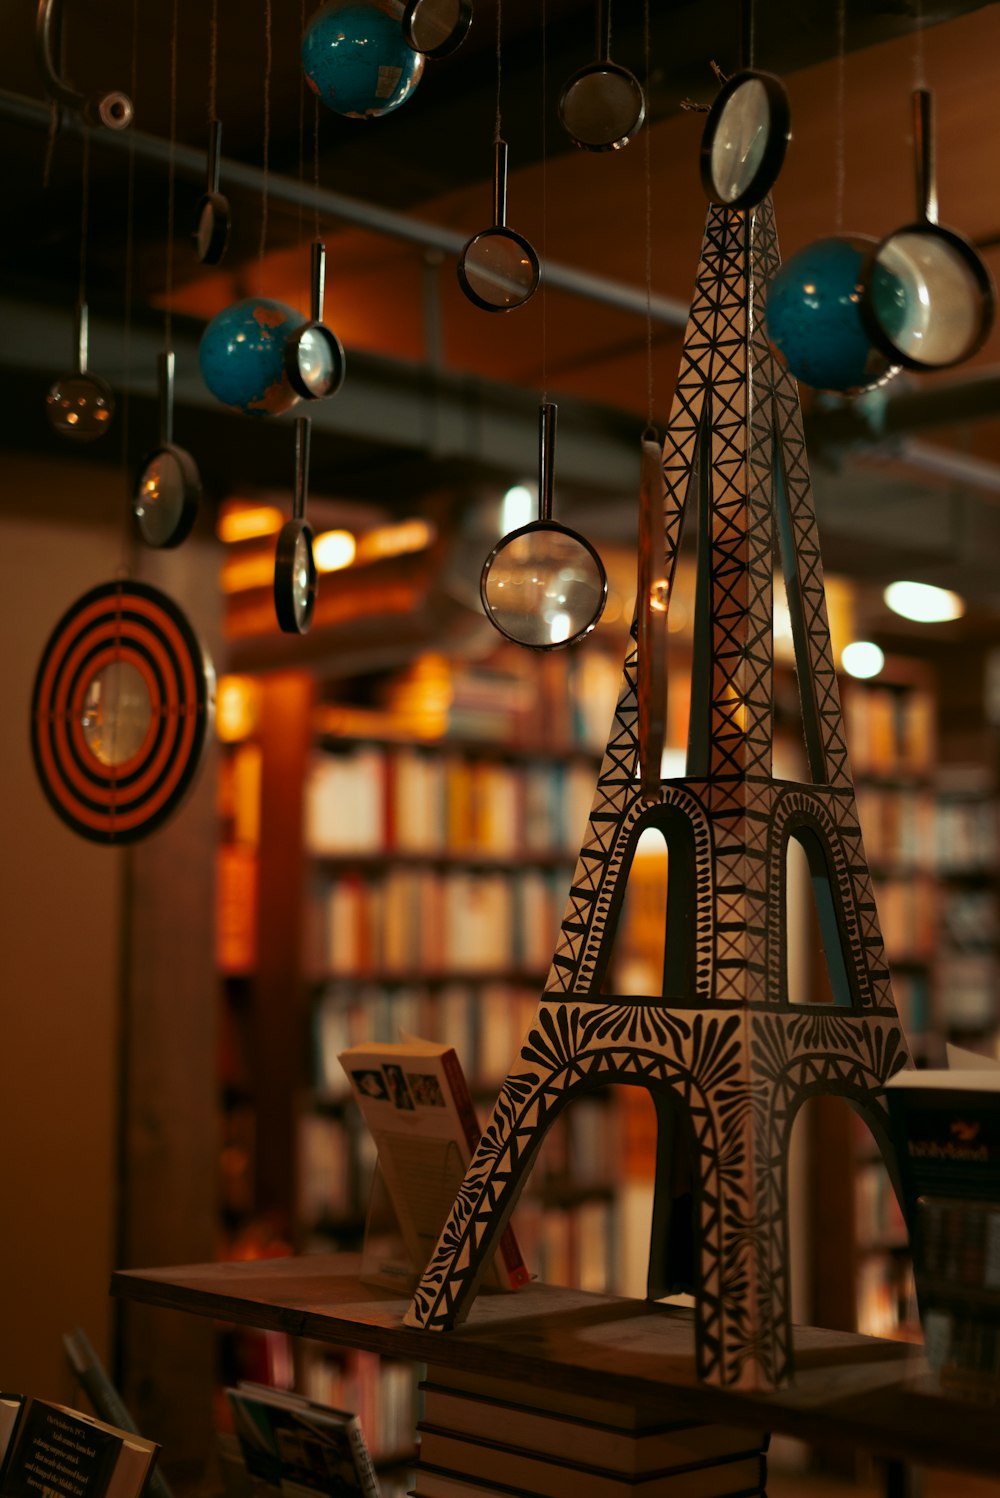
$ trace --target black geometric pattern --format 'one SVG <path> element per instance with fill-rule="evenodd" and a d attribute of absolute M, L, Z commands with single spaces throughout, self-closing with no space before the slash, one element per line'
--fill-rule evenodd
<path fill-rule="evenodd" d="M 664 1294 L 670 1213 L 665 1208 L 674 1148 L 683 1147 L 693 1178 L 697 1370 L 701 1379 L 735 1387 L 777 1388 L 791 1377 L 787 1225 L 787 1153 L 793 1117 L 807 1096 L 832 1091 L 847 1098 L 869 1124 L 895 1177 L 882 1090 L 888 1077 L 909 1061 L 896 1013 L 858 818 L 830 642 L 821 559 L 796 385 L 770 354 L 762 323 L 767 287 L 780 261 L 770 200 L 748 213 L 710 208 L 663 456 L 667 597 L 672 586 L 684 510 L 693 499 L 700 509 L 698 609 L 706 610 L 704 630 L 696 628 L 691 729 L 686 776 L 663 781 L 660 802 L 649 805 L 638 782 L 636 645 L 627 650 L 619 699 L 551 968 L 533 1025 L 506 1082 L 406 1318 L 409 1325 L 444 1330 L 463 1319 L 552 1119 L 580 1092 L 616 1082 L 642 1086 L 656 1099 L 661 1132 L 648 1293 Z M 600 991 L 636 843 L 645 828 L 659 827 L 671 848 L 663 992 L 646 998 L 607 996 Z M 847 982 L 834 1004 L 794 1003 L 786 988 L 785 872 L 789 837 L 809 843 L 813 879 L 824 885 Z M 799 784 L 773 779 L 772 570 L 778 533 L 797 655 L 810 781 Z M 677 893 L 675 867 L 686 881 Z"/>

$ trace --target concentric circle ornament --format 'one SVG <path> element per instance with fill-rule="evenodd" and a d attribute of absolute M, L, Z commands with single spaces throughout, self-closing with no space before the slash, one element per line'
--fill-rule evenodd
<path fill-rule="evenodd" d="M 98 586 L 78 599 L 59 621 L 46 646 L 36 675 L 32 707 L 32 752 L 42 788 L 54 810 L 77 834 L 102 843 L 131 843 L 153 832 L 176 810 L 194 781 L 214 715 L 215 678 L 213 667 L 186 617 L 169 597 L 145 583 L 121 580 Z"/>

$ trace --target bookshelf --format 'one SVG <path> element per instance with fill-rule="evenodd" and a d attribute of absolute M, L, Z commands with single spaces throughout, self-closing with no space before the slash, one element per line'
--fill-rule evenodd
<path fill-rule="evenodd" d="M 994 1047 L 999 1018 L 997 997 L 1000 983 L 1000 908 L 997 879 L 1000 862 L 1000 810 L 993 766 L 988 761 L 944 763 L 937 770 L 935 841 L 940 884 L 938 955 L 939 1026 L 944 1039 L 979 1049 Z"/>

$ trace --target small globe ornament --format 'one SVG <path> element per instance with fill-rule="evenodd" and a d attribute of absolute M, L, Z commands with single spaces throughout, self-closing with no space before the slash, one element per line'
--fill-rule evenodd
<path fill-rule="evenodd" d="M 816 241 L 794 254 L 777 270 L 768 290 L 765 318 L 768 340 L 776 355 L 797 380 L 816 389 L 852 395 L 879 386 L 898 371 L 872 342 L 861 318 L 859 285 L 861 269 L 876 242 L 866 236 L 835 236 Z M 898 305 L 898 316 L 905 316 L 904 292 L 896 277 L 882 271 L 886 283 L 877 287 L 881 307 Z"/>
<path fill-rule="evenodd" d="M 402 27 L 404 8 L 400 0 L 329 0 L 310 21 L 303 35 L 301 54 L 306 81 L 327 107 L 341 115 L 361 119 L 378 117 L 396 109 L 409 98 L 423 75 L 425 58 L 407 44 Z"/>
<path fill-rule="evenodd" d="M 230 305 L 217 314 L 206 327 L 199 347 L 199 360 L 202 376 L 210 392 L 223 404 L 251 416 L 278 415 L 295 405 L 299 398 L 286 376 L 285 350 L 290 338 L 308 320 L 300 313 L 279 301 L 263 298 L 251 298 Z"/>

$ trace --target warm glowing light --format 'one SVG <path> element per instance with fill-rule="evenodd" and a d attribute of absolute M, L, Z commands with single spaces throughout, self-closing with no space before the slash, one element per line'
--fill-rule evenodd
<path fill-rule="evenodd" d="M 425 520 L 414 518 L 395 524 L 375 528 L 357 539 L 355 563 L 363 564 L 395 556 L 410 554 L 424 550 L 433 542 L 436 534 L 435 527 Z"/>
<path fill-rule="evenodd" d="M 219 678 L 217 689 L 215 722 L 217 735 L 221 741 L 229 743 L 238 742 L 250 736 L 257 724 L 259 711 L 259 690 L 255 682 L 249 677 L 234 675 L 224 675 Z"/>
<path fill-rule="evenodd" d="M 873 641 L 855 640 L 846 645 L 841 654 L 841 664 L 848 674 L 858 679 L 869 679 L 878 675 L 884 667 L 885 659 L 882 649 Z"/>
<path fill-rule="evenodd" d="M 224 592 L 231 593 L 272 586 L 274 573 L 274 557 L 272 551 L 242 558 L 229 558 L 224 564 L 221 570 L 221 585 Z"/>
<path fill-rule="evenodd" d="M 537 493 L 525 485 L 515 485 L 508 489 L 501 502 L 500 519 L 500 535 L 506 535 L 537 519 Z"/>
<path fill-rule="evenodd" d="M 353 533 L 343 530 L 331 530 L 320 533 L 314 540 L 313 552 L 316 567 L 319 572 L 326 573 L 344 569 L 354 563 L 356 550 L 356 541 Z"/>
<path fill-rule="evenodd" d="M 268 505 L 247 505 L 240 503 L 223 506 L 217 526 L 218 537 L 225 543 L 230 544 L 278 533 L 283 523 L 283 514 L 277 507 Z"/>
<path fill-rule="evenodd" d="M 888 607 L 901 616 L 917 622 L 928 623 L 948 622 L 962 617 L 965 612 L 965 603 L 961 596 L 949 590 L 932 585 L 910 581 L 895 581 L 884 590 L 883 598 Z"/>

